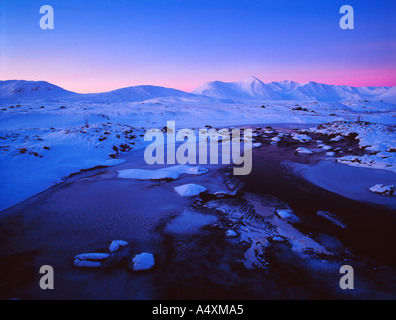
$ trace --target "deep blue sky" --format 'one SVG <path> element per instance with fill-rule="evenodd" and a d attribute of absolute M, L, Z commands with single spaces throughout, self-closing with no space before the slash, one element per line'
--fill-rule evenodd
<path fill-rule="evenodd" d="M 91 92 L 108 90 L 131 85 L 152 84 L 191 90 L 203 82 L 212 80 L 235 81 L 253 74 L 266 82 L 287 79 L 303 82 L 311 80 L 326 83 L 360 85 L 396 85 L 396 0 L 240 0 L 120 0 L 116 1 L 104 0 L 89 1 L 63 0 L 0 0 L 0 63 L 0 79 L 46 80 L 78 92 Z M 52 5 L 55 12 L 55 30 L 41 30 L 39 26 L 39 8 L 46 4 Z M 339 26 L 340 15 L 339 10 L 343 4 L 352 5 L 355 11 L 355 30 L 341 30 Z"/>

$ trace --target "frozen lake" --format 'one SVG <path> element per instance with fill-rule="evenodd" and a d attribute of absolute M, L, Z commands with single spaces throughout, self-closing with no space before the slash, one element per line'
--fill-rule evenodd
<path fill-rule="evenodd" d="M 396 173 L 390 171 L 355 167 L 337 163 L 333 161 L 322 161 L 315 165 L 289 164 L 296 172 L 309 181 L 325 189 L 352 199 L 384 205 L 396 209 L 396 197 L 387 196 L 376 194 L 370 191 L 369 188 L 377 184 L 392 185 L 396 185 Z"/>
<path fill-rule="evenodd" d="M 62 183 L 3 212 L 0 221 L 0 261 L 4 280 L 0 287 L 0 298 L 41 299 L 283 299 L 353 297 L 395 297 L 394 285 L 396 261 L 394 229 L 396 225 L 395 210 L 346 198 L 312 183 L 285 169 L 284 161 L 294 162 L 320 172 L 319 157 L 295 154 L 295 146 L 266 144 L 254 150 L 253 173 L 239 179 L 246 184 L 244 196 L 235 196 L 229 200 L 246 209 L 248 200 L 255 208 L 257 215 L 279 221 L 269 203 L 284 203 L 292 208 L 299 221 L 295 228 L 283 221 L 282 237 L 288 240 L 278 242 L 261 238 L 263 225 L 258 222 L 249 226 L 248 218 L 240 225 L 236 224 L 226 215 L 202 206 L 201 202 L 210 201 L 215 193 L 227 189 L 224 166 L 207 165 L 209 172 L 201 175 L 182 174 L 176 181 L 164 181 L 121 179 L 116 172 L 133 168 L 158 170 L 161 166 L 148 167 L 144 162 L 143 149 L 122 155 L 125 163 L 109 168 L 100 168 L 73 175 Z M 73 267 L 73 257 L 78 254 L 92 252 L 107 252 L 110 243 L 116 239 L 130 242 L 131 254 L 149 252 L 154 254 L 156 265 L 150 272 L 138 274 L 130 272 L 124 259 L 118 265 L 100 270 L 84 270 Z M 239 232 L 247 226 L 257 233 L 257 241 L 270 242 L 262 255 L 267 267 L 246 269 L 242 262 L 246 258 L 249 246 L 245 239 L 224 236 L 228 230 L 233 228 Z M 340 265 L 347 262 L 353 264 L 359 274 L 356 285 L 358 289 L 352 294 L 341 291 L 338 286 Z M 40 290 L 37 284 L 39 267 L 46 264 L 53 266 L 56 274 L 56 290 L 52 292 Z M 335 254 L 331 256 L 309 253 L 300 254 L 288 243 L 299 237 L 303 239 L 297 244 L 316 242 Z M 204 186 L 209 190 L 198 202 L 196 197 L 180 197 L 173 188 L 192 183 Z M 338 228 L 315 214 L 320 210 L 330 211 L 345 222 L 347 229 Z M 329 171 L 335 178 L 338 173 L 342 179 L 351 168 L 337 165 Z M 381 271 L 377 279 L 371 272 L 374 267 Z M 294 232 L 288 239 L 288 232 Z"/>

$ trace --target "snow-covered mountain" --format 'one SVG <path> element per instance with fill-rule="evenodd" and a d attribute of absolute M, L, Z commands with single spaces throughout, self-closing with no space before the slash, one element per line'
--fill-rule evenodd
<path fill-rule="evenodd" d="M 138 102 L 152 99 L 157 98 L 169 97 L 188 98 L 194 97 L 194 95 L 189 93 L 174 89 L 156 86 L 146 85 L 142 85 L 140 86 L 136 86 L 119 89 L 113 91 L 101 93 L 87 94 L 81 95 L 77 98 L 84 101 L 95 102 L 95 103 L 104 102 L 109 103 L 132 102 Z"/>
<path fill-rule="evenodd" d="M 391 88 L 379 96 L 380 99 L 387 102 L 394 103 L 396 104 L 396 86 Z"/>
<path fill-rule="evenodd" d="M 38 100 L 46 100 L 72 98 L 78 96 L 78 94 L 64 89 L 60 87 L 44 81 L 36 81 L 14 80 L 9 80 L 5 81 L 0 81 L 0 101 L 11 101 Z"/>
<path fill-rule="evenodd" d="M 69 91 L 45 81 L 34 81 L 14 80 L 0 81 L 0 101 L 15 103 L 26 101 L 69 101 L 91 103 L 112 103 L 137 102 L 160 98 L 170 98 L 199 100 L 204 96 L 207 101 L 222 99 L 222 102 L 239 101 L 271 101 L 278 100 L 337 102 L 353 101 L 357 102 L 366 100 L 371 101 L 382 101 L 390 103 L 396 103 L 396 87 L 354 87 L 343 85 L 332 85 L 310 82 L 303 84 L 291 81 L 272 82 L 266 84 L 254 76 L 237 82 L 225 82 L 217 81 L 205 83 L 190 93 L 170 88 L 147 85 L 129 87 L 103 93 L 81 94 Z"/>
<path fill-rule="evenodd" d="M 330 85 L 313 82 L 302 84 L 288 80 L 279 82 L 273 82 L 266 84 L 253 76 L 241 81 L 228 83 L 219 81 L 209 82 L 202 85 L 192 92 L 195 94 L 227 99 L 246 100 L 289 100 L 312 101 L 321 101 L 332 102 L 346 100 L 369 100 L 378 101 L 383 100 L 387 102 L 391 102 L 396 100 L 395 87 L 354 87 L 342 85 Z"/>
<path fill-rule="evenodd" d="M 202 85 L 192 92 L 194 94 L 226 99 L 247 100 L 277 100 L 281 99 L 281 96 L 269 86 L 268 86 L 261 81 L 255 77 L 250 77 L 241 81 L 228 83 L 219 81 L 209 82 Z"/>
<path fill-rule="evenodd" d="M 9 81 L 0 81 L 0 101 L 6 101 L 15 103 L 21 101 L 62 100 L 71 101 L 78 101 L 90 103 L 98 103 L 103 102 L 107 103 L 130 102 L 134 102 L 143 101 L 156 98 L 169 97 L 187 98 L 196 97 L 192 94 L 175 89 L 156 86 L 144 85 L 124 88 L 108 92 L 87 94 L 81 94 L 69 91 L 44 81 L 7 80 Z"/>

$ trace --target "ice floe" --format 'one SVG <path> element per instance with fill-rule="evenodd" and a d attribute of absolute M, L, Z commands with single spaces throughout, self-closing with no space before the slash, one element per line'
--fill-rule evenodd
<path fill-rule="evenodd" d="M 186 210 L 185 212 L 170 221 L 167 225 L 165 231 L 169 233 L 178 234 L 182 235 L 183 234 L 193 234 L 199 232 L 204 226 L 212 225 L 218 221 L 217 217 L 213 215 L 206 214 L 202 214 L 191 210 Z"/>
<path fill-rule="evenodd" d="M 326 219 L 332 223 L 333 224 L 342 228 L 342 229 L 346 229 L 346 227 L 347 227 L 345 223 L 343 223 L 342 219 L 331 213 L 327 211 L 321 210 L 316 213 L 316 214 Z"/>
<path fill-rule="evenodd" d="M 137 169 L 130 169 L 122 170 L 118 171 L 118 177 L 127 179 L 150 180 L 157 180 L 170 179 L 174 180 L 178 179 L 181 174 L 200 175 L 208 172 L 208 169 L 200 166 L 196 166 L 194 167 L 186 165 L 178 165 L 174 166 L 153 170 Z"/>
<path fill-rule="evenodd" d="M 203 186 L 196 184 L 187 184 L 175 187 L 174 186 L 174 190 L 181 196 L 186 197 L 196 196 L 203 192 L 208 191 L 206 190 L 208 189 Z"/>
<path fill-rule="evenodd" d="M 313 154 L 313 151 L 312 151 L 308 149 L 303 147 L 300 147 L 296 149 L 296 152 L 300 154 Z"/>
<path fill-rule="evenodd" d="M 74 261 L 74 266 L 81 268 L 99 268 L 102 266 L 101 262 L 97 261 L 82 260 L 76 259 Z"/>
<path fill-rule="evenodd" d="M 109 247 L 109 251 L 111 252 L 115 252 L 116 251 L 121 247 L 127 246 L 128 244 L 128 242 L 121 240 L 116 240 L 112 241 L 112 242 Z"/>
<path fill-rule="evenodd" d="M 233 230 L 227 230 L 225 234 L 227 236 L 225 237 L 231 238 L 236 237 L 238 236 L 237 232 L 236 232 Z"/>
<path fill-rule="evenodd" d="M 276 209 L 276 214 L 281 218 L 288 221 L 293 222 L 299 222 L 299 218 L 295 215 L 291 209 L 278 209 L 277 211 Z"/>
<path fill-rule="evenodd" d="M 104 260 L 108 258 L 109 258 L 110 255 L 106 253 L 86 253 L 84 254 L 80 254 L 76 256 L 75 255 L 75 259 L 84 260 Z"/>
<path fill-rule="evenodd" d="M 318 147 L 326 151 L 333 149 L 332 147 L 324 144 L 320 144 L 319 146 L 318 144 Z"/>
<path fill-rule="evenodd" d="M 303 134 L 297 133 L 292 136 L 292 139 L 296 140 L 300 142 L 304 143 L 308 142 L 312 140 L 312 138 L 305 134 Z"/>
<path fill-rule="evenodd" d="M 132 265 L 133 271 L 142 271 L 151 269 L 155 264 L 155 262 L 153 254 L 149 253 L 140 253 L 142 254 L 135 255 L 133 259 L 132 258 L 133 267 Z"/>
<path fill-rule="evenodd" d="M 391 185 L 385 186 L 382 184 L 377 184 L 374 186 L 369 188 L 369 190 L 375 193 L 388 196 L 395 196 L 396 194 L 396 185 Z"/>
<path fill-rule="evenodd" d="M 110 255 L 106 253 L 86 253 L 84 254 L 80 254 L 74 257 L 74 266 L 81 268 L 99 268 L 103 265 L 101 261 L 108 259 Z"/>
<path fill-rule="evenodd" d="M 330 139 L 331 142 L 337 142 L 345 140 L 345 138 L 343 136 L 339 135 L 335 137 Z"/>

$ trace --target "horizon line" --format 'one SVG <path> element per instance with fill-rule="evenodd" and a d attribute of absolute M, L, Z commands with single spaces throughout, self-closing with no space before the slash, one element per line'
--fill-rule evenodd
<path fill-rule="evenodd" d="M 37 80 L 15 79 L 10 79 L 0 80 L 1 81 L 15 81 L 38 82 L 45 82 L 54 85 L 67 91 L 79 94 L 90 94 L 105 93 L 119 90 L 128 88 L 149 86 L 154 87 L 158 87 L 177 90 L 185 93 L 189 93 L 193 94 L 192 92 L 202 86 L 208 83 L 219 82 L 231 84 L 241 82 L 248 79 L 253 78 L 261 82 L 266 85 L 273 83 L 292 82 L 303 86 L 310 83 L 314 83 L 332 86 L 348 86 L 354 88 L 384 87 L 389 88 L 396 87 L 396 84 L 392 85 L 368 85 L 358 86 L 347 84 L 333 84 L 315 81 L 312 80 L 304 82 L 300 82 L 288 79 L 277 81 L 264 82 L 257 77 L 252 75 L 236 81 L 229 81 L 215 80 L 203 82 L 201 85 L 197 86 L 194 90 L 188 91 L 165 85 L 141 84 L 132 85 L 128 85 L 104 91 L 86 92 L 79 92 L 72 90 L 70 90 L 65 87 L 49 81 L 45 80 Z"/>

